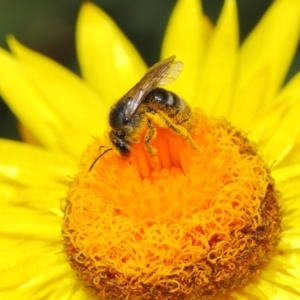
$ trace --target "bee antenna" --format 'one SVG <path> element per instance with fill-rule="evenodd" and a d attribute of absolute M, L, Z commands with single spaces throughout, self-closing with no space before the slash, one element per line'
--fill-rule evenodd
<path fill-rule="evenodd" d="M 93 162 L 89 168 L 89 172 L 91 171 L 96 163 L 103 155 L 112 150 L 112 148 L 109 148 L 107 149 L 96 158 Z M 101 146 L 100 148 L 102 148 Z"/>

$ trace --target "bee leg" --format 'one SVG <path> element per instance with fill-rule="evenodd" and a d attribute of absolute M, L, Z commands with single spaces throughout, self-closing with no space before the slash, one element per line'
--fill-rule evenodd
<path fill-rule="evenodd" d="M 176 133 L 181 136 L 185 138 L 190 145 L 196 150 L 199 152 L 203 153 L 203 150 L 199 148 L 191 137 L 188 131 L 185 127 L 178 125 L 172 125 L 172 127 L 170 126 L 173 130 Z"/>
<path fill-rule="evenodd" d="M 157 151 L 155 148 L 150 145 L 150 143 L 153 138 L 156 134 L 156 130 L 152 123 L 150 119 L 148 119 L 148 129 L 146 133 L 145 138 L 144 140 L 147 151 L 152 155 L 155 155 Z"/>
<path fill-rule="evenodd" d="M 194 141 L 191 137 L 189 131 L 182 125 L 175 124 L 171 122 L 165 117 L 162 114 L 158 113 L 158 114 L 163 120 L 166 125 L 173 131 L 180 136 L 181 136 L 186 139 L 191 146 L 196 150 L 202 153 L 203 151 L 196 145 Z"/>

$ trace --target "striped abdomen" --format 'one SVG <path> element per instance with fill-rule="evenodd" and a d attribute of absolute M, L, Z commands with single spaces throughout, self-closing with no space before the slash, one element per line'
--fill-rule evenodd
<path fill-rule="evenodd" d="M 185 123 L 189 121 L 191 117 L 191 111 L 189 107 L 184 100 L 183 100 L 178 96 L 174 93 L 161 88 L 155 88 L 148 94 L 144 101 L 147 107 L 154 109 L 157 113 L 161 112 L 170 118 L 176 124 L 180 125 L 185 126 L 184 122 Z"/>

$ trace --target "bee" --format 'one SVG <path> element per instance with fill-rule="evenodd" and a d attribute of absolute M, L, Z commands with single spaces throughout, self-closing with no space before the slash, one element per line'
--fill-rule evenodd
<path fill-rule="evenodd" d="M 137 84 L 133 87 L 111 107 L 109 115 L 109 123 L 111 130 L 109 133 L 109 137 L 112 144 L 119 152 L 123 156 L 127 156 L 131 154 L 131 143 L 139 143 L 142 135 L 146 131 L 144 139 L 145 147 L 153 156 L 157 151 L 149 144 L 157 132 L 153 123 L 155 116 L 160 118 L 161 123 L 189 141 L 192 146 L 196 148 L 189 132 L 192 127 L 191 119 L 192 115 L 191 110 L 185 101 L 172 92 L 156 86 L 168 85 L 176 80 L 183 68 L 183 62 L 175 60 L 174 55 L 155 64 L 151 67 Z M 113 148 L 108 148 L 96 158 L 89 170 L 91 170 L 100 157 Z"/>

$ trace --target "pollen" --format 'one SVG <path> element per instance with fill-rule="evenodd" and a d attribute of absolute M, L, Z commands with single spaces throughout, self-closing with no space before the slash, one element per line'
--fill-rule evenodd
<path fill-rule="evenodd" d="M 195 125 L 190 133 L 197 149 L 185 138 L 175 133 L 171 129 L 157 126 L 155 138 L 151 141 L 151 145 L 156 151 L 155 155 L 148 153 L 142 137 L 140 143 L 133 145 L 130 156 L 124 158 L 115 150 L 106 153 L 90 168 L 93 163 L 109 145 L 106 140 L 95 139 L 94 143 L 88 147 L 81 160 L 79 172 L 70 186 L 64 206 L 64 222 L 63 227 L 64 249 L 72 266 L 80 280 L 93 290 L 96 299 L 157 299 L 161 300 L 208 299 L 225 294 L 232 289 L 242 286 L 256 277 L 275 252 L 279 237 L 281 216 L 278 201 L 279 196 L 268 168 L 256 150 L 255 145 L 248 140 L 245 134 L 236 130 L 226 120 L 208 117 L 201 111 L 194 111 Z"/>

